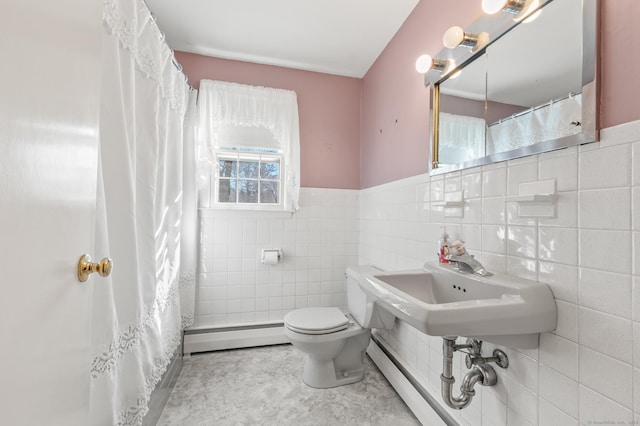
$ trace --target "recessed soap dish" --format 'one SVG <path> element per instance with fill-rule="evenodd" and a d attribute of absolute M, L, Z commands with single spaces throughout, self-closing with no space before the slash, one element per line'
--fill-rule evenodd
<path fill-rule="evenodd" d="M 551 179 L 547 180 L 533 182 L 520 183 L 518 189 L 519 195 L 506 197 L 506 201 L 518 203 L 518 217 L 529 217 L 552 218 L 556 216 L 556 201 L 558 196 L 556 188 L 556 179 Z"/>
<path fill-rule="evenodd" d="M 462 218 L 464 215 L 464 195 L 462 190 L 458 191 L 455 191 L 444 193 L 445 200 L 437 202 L 433 202 L 432 205 L 439 207 L 444 207 L 444 217 L 457 217 Z"/>
<path fill-rule="evenodd" d="M 530 195 L 520 195 L 507 197 L 507 201 L 515 202 L 520 203 L 535 203 L 539 204 L 546 203 L 554 203 L 557 197 L 557 194 L 532 194 Z"/>

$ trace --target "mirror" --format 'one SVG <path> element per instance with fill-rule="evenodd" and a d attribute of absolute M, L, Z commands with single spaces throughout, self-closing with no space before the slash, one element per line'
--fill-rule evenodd
<path fill-rule="evenodd" d="M 487 55 L 482 55 L 467 65 L 458 76 L 449 79 L 437 86 L 440 92 L 439 97 L 438 119 L 439 163 L 447 165 L 462 163 L 485 156 L 486 110 L 486 93 Z"/>
<path fill-rule="evenodd" d="M 487 31 L 490 35 L 490 43 L 473 53 L 461 46 L 441 53 L 438 57 L 462 64 L 433 83 L 432 158 L 431 175 L 509 159 L 598 140 L 595 68 L 596 24 L 597 0 L 547 0 L 540 8 L 535 18 L 517 22 L 508 13 L 480 17 L 466 32 Z M 425 76 L 427 82 L 435 76 L 431 72 Z"/>

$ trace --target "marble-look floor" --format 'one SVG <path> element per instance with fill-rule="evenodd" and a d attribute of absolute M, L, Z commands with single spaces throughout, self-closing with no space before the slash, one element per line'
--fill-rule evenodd
<path fill-rule="evenodd" d="M 182 426 L 201 425 L 359 425 L 392 425 L 396 426 L 421 425 L 367 355 L 365 378 L 357 383 L 329 389 L 314 389 L 304 384 L 301 379 L 304 355 L 290 345 L 273 346 L 214 352 L 194 355 L 186 360 L 176 385 L 158 422 L 159 426 L 178 425 Z"/>

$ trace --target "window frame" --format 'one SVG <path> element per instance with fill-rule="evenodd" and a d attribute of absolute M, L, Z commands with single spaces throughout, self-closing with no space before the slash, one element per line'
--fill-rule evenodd
<path fill-rule="evenodd" d="M 224 146 L 215 149 L 211 175 L 212 207 L 217 209 L 228 210 L 278 211 L 285 211 L 284 198 L 284 174 L 286 165 L 284 163 L 284 156 L 280 150 L 259 148 L 249 148 Z M 252 202 L 242 202 L 238 201 L 239 193 L 236 188 L 236 202 L 222 202 L 219 197 L 220 193 L 220 180 L 234 180 L 238 181 L 243 180 L 256 181 L 258 184 L 258 201 L 254 203 Z M 276 182 L 276 179 L 263 179 L 260 174 L 260 170 L 262 163 L 273 163 L 275 159 L 279 164 L 279 170 L 277 182 L 278 194 L 278 203 L 264 203 L 260 202 L 261 189 L 261 182 Z M 241 161 L 251 161 L 258 162 L 258 178 L 240 178 L 238 169 Z M 229 159 L 236 162 L 236 177 L 226 177 L 220 175 L 220 159 Z"/>

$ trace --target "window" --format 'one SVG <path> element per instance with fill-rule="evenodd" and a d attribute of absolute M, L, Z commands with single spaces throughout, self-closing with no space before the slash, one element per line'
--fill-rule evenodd
<path fill-rule="evenodd" d="M 241 151 L 237 152 L 223 150 L 219 150 L 217 154 L 217 174 L 216 203 L 229 203 L 253 205 L 266 205 L 279 206 L 281 202 L 281 156 L 276 154 L 260 154 Z"/>
<path fill-rule="evenodd" d="M 212 157 L 210 190 L 212 207 L 295 211 L 298 207 L 299 177 L 299 134 L 297 104 L 295 93 L 291 91 L 206 80 L 201 80 L 199 97 L 201 137 L 208 144 L 208 151 Z"/>

